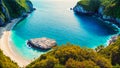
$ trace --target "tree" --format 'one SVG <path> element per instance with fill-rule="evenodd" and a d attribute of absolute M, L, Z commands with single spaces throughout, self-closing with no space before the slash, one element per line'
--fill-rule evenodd
<path fill-rule="evenodd" d="M 95 47 L 96 52 L 98 52 L 103 49 L 105 48 L 103 47 L 105 46 L 102 45 L 98 46 L 96 49 Z"/>

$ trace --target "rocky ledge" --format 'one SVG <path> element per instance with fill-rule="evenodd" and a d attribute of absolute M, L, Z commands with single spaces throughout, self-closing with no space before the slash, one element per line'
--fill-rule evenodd
<path fill-rule="evenodd" d="M 55 40 L 43 37 L 44 38 L 39 38 L 31 39 L 27 41 L 27 45 L 29 45 L 31 47 L 45 50 L 50 49 L 58 44 L 56 42 Z"/>

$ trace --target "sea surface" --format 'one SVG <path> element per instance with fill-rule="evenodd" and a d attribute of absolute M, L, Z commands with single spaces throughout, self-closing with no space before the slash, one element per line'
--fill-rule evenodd
<path fill-rule="evenodd" d="M 92 17 L 80 15 L 75 14 L 70 8 L 72 8 L 76 5 L 77 1 L 78 0 L 31 0 L 33 4 L 36 9 L 33 13 L 32 13 L 25 19 L 19 23 L 12 29 L 11 33 L 11 39 L 14 45 L 14 46 L 19 54 L 25 58 L 30 60 L 36 58 L 42 54 L 46 52 L 45 51 L 37 50 L 31 48 L 26 45 L 26 41 L 29 39 L 36 38 L 40 38 L 45 37 L 49 38 L 54 39 L 56 40 L 58 45 L 60 46 L 69 42 L 73 44 L 75 44 L 82 47 L 94 48 L 102 44 L 105 45 L 107 45 L 107 40 L 113 35 L 113 31 L 105 26 L 101 24 L 100 25 L 100 21 Z"/>

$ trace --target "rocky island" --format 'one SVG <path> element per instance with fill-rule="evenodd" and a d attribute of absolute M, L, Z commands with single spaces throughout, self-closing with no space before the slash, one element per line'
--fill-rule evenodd
<path fill-rule="evenodd" d="M 50 49 L 58 44 L 56 42 L 55 40 L 43 37 L 44 38 L 39 38 L 31 39 L 27 41 L 27 45 L 29 45 L 31 47 L 45 50 Z"/>

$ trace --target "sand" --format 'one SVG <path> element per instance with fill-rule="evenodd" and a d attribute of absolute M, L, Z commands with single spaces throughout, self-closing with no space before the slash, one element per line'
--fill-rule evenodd
<path fill-rule="evenodd" d="M 14 47 L 10 42 L 10 33 L 11 35 L 10 30 L 23 18 L 18 18 L 13 20 L 12 19 L 11 23 L 9 23 L 5 26 L 4 27 L 0 27 L 0 48 L 6 56 L 10 57 L 11 59 L 12 60 L 16 62 L 20 67 L 24 67 L 30 63 L 32 61 L 24 59 L 21 55 L 16 52 L 18 51 L 15 51 Z"/>

